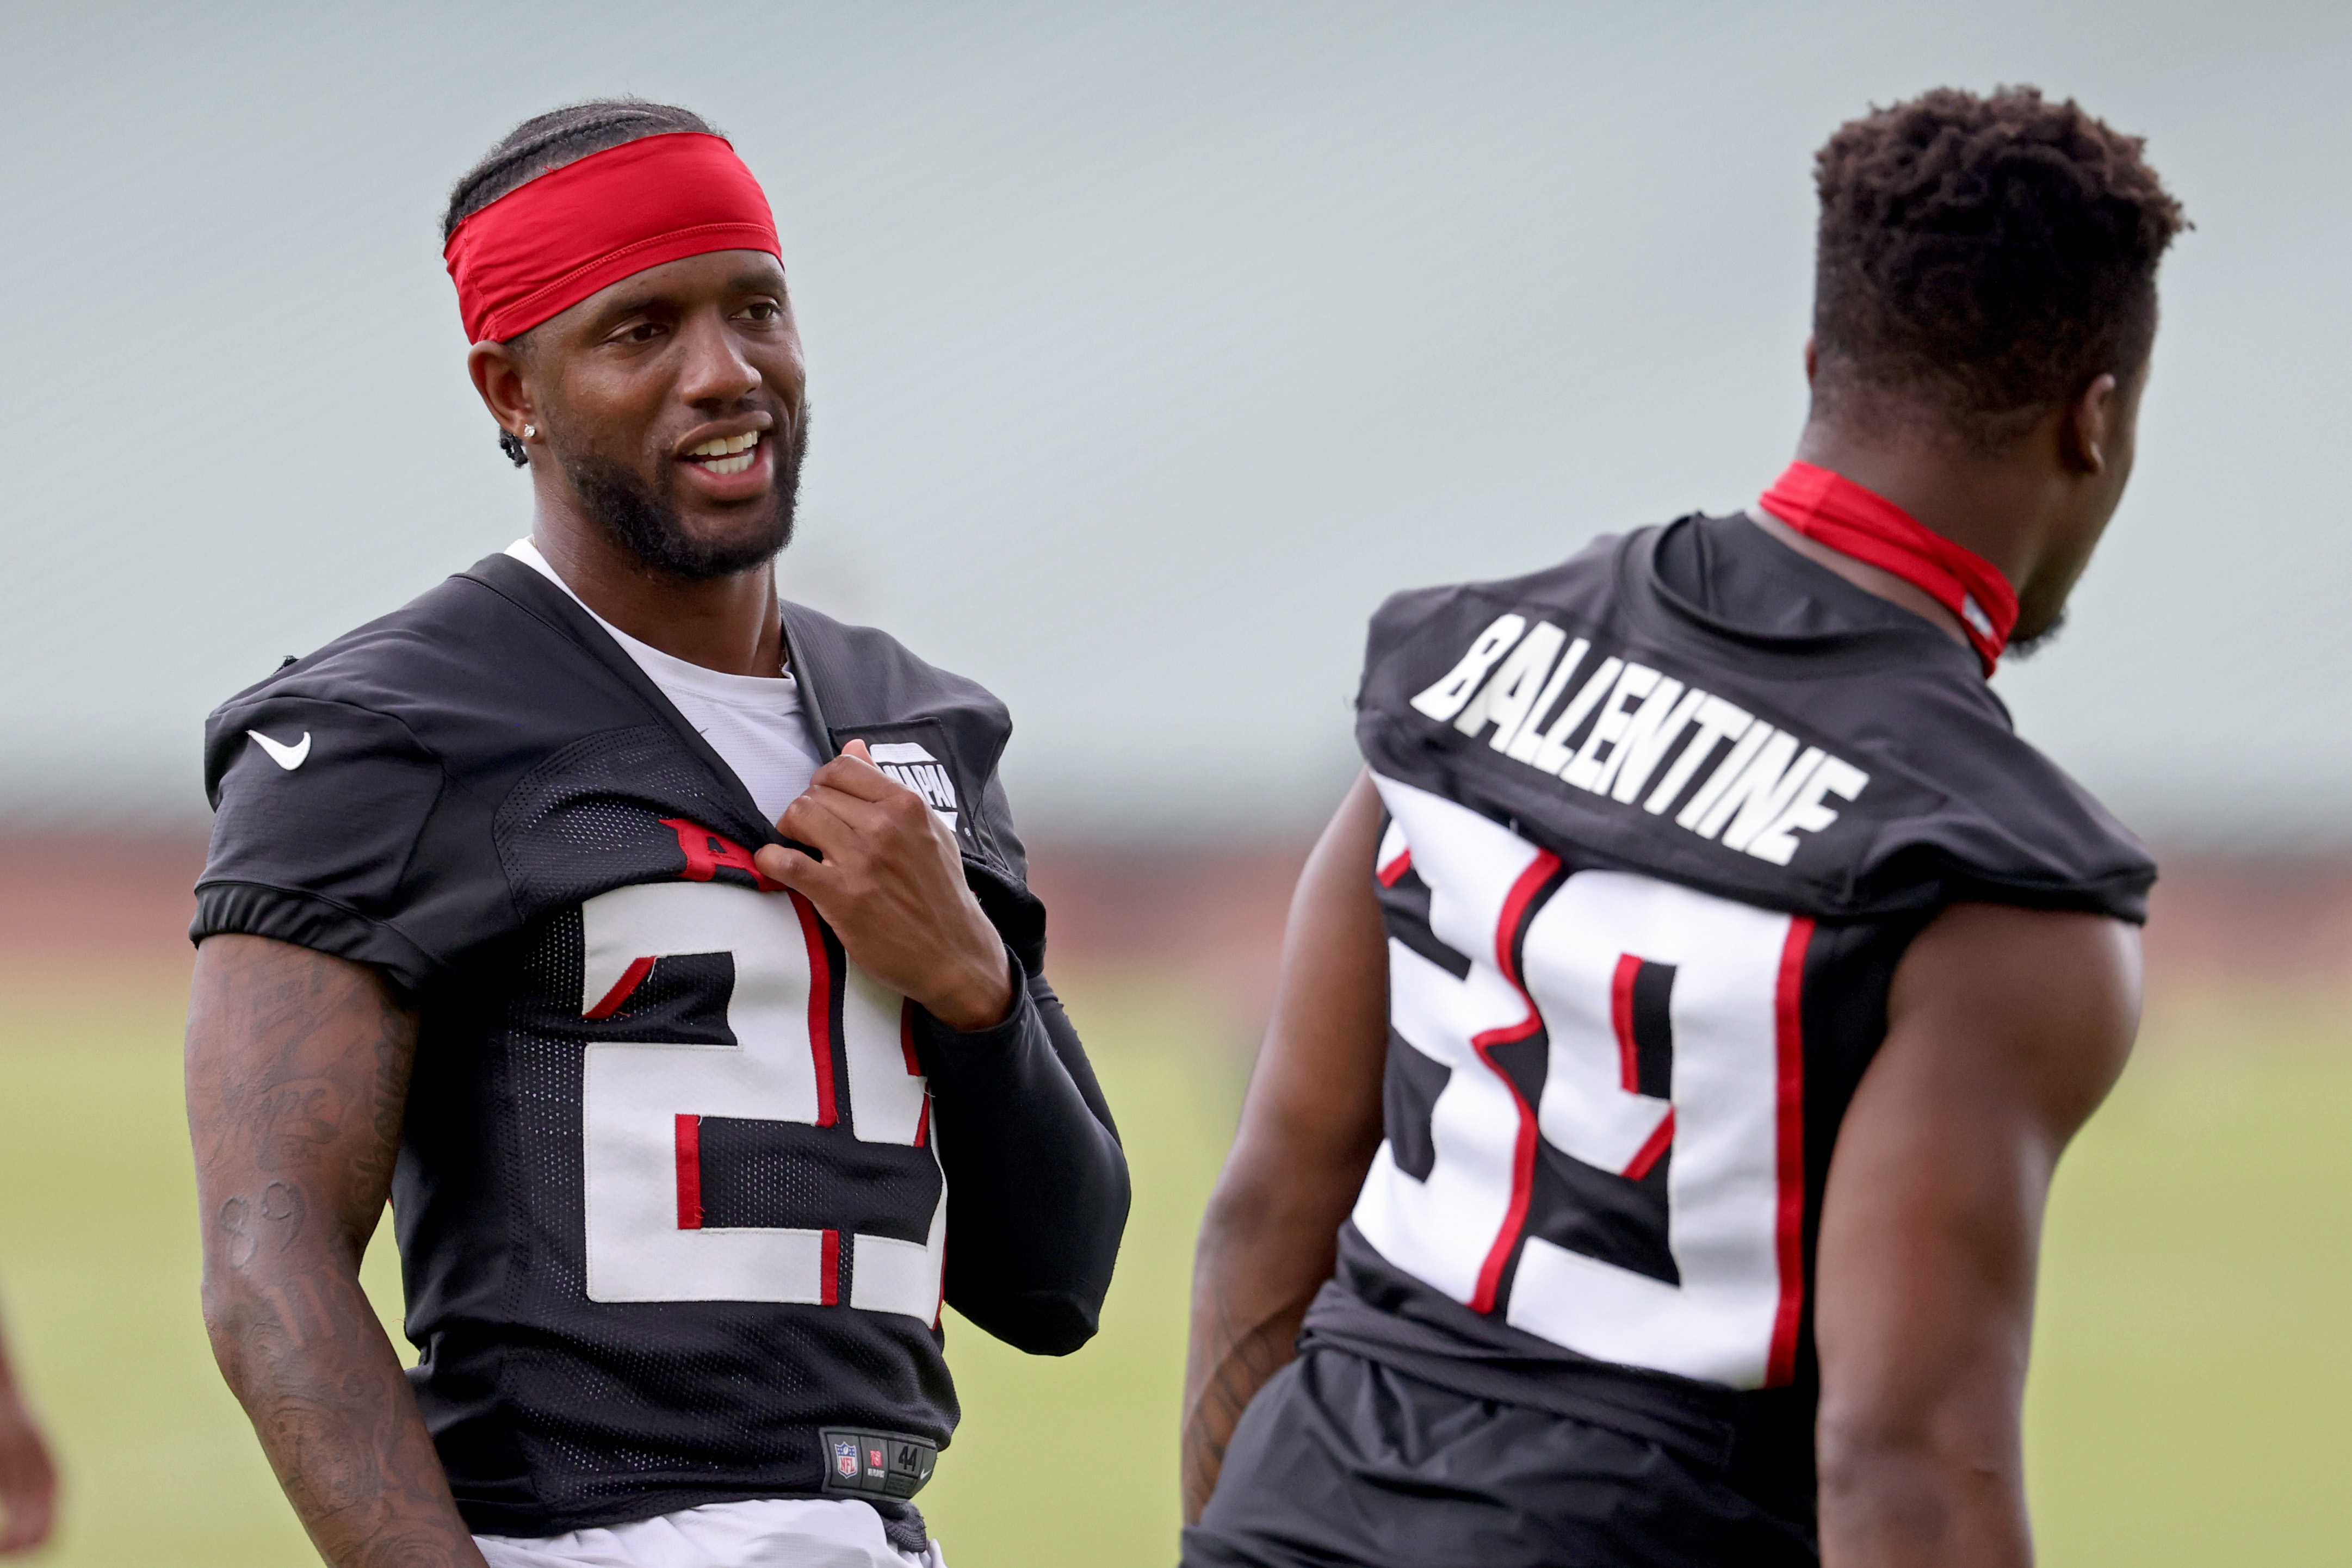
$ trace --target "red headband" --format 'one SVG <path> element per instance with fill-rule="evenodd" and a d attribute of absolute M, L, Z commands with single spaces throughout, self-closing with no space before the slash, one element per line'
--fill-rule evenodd
<path fill-rule="evenodd" d="M 1760 500 L 1765 508 L 1802 534 L 1853 558 L 1893 572 L 1925 591 L 1957 616 L 1990 678 L 2020 615 L 2015 589 L 1990 561 L 1927 528 L 1897 505 L 1830 470 L 1801 461 L 1792 462 Z"/>
<path fill-rule="evenodd" d="M 521 185 L 462 220 L 444 249 L 470 342 L 515 338 L 625 277 L 670 261 L 715 251 L 746 249 L 782 255 L 771 210 L 761 188 L 726 141 L 712 134 L 677 132 L 646 137 L 584 157 Z"/>

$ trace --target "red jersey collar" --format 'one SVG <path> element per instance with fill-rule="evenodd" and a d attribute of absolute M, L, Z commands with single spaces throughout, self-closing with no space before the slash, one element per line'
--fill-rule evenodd
<path fill-rule="evenodd" d="M 1796 460 L 1762 496 L 1759 505 L 1799 532 L 1851 557 L 1892 572 L 1924 591 L 1956 615 L 1990 678 L 2018 620 L 2019 605 L 2014 588 L 1989 560 L 1927 528 L 1896 504 L 1830 470 Z"/>

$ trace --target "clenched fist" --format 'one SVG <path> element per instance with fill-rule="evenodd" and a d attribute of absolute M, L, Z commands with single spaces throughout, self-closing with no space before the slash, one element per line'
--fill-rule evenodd
<path fill-rule="evenodd" d="M 965 881 L 955 835 L 922 798 L 874 766 L 865 742 L 855 739 L 815 773 L 809 787 L 776 821 L 779 833 L 819 851 L 822 860 L 781 844 L 761 847 L 753 856 L 761 873 L 808 898 L 839 936 L 850 959 L 877 980 L 910 998 L 949 1029 L 966 1031 L 986 1028 L 1009 1017 L 1014 1000 L 1009 955 Z"/>

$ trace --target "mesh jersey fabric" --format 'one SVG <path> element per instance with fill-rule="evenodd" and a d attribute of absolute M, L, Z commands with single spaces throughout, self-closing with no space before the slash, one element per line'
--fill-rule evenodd
<path fill-rule="evenodd" d="M 1384 1140 L 1301 1339 L 1465 1396 L 1538 1409 L 1666 1448 L 1760 1508 L 1773 1542 L 1813 1516 L 1811 1272 L 1822 1196 L 1844 1109 L 1885 1034 L 1887 988 L 1909 940 L 1946 904 L 1970 898 L 2144 920 L 2154 866 L 2137 840 L 2014 731 L 1966 647 L 1773 540 L 1748 518 L 1695 517 L 1599 542 L 1562 565 L 1520 579 L 1400 593 L 1374 617 L 1359 706 L 1359 740 L 1389 812 L 1376 879 L 1391 954 Z"/>
<path fill-rule="evenodd" d="M 825 1428 L 855 1428 L 947 1444 L 959 1416 L 937 1319 L 940 1294 L 984 1329 L 1029 1351 L 1065 1353 L 1092 1334 L 1128 1207 L 1124 1156 L 1082 1045 L 1043 974 L 1045 922 L 995 771 L 1010 720 L 985 690 L 920 662 L 887 635 L 786 604 L 784 632 L 812 747 L 827 756 L 852 737 L 929 758 L 921 777 L 952 800 L 967 880 L 1006 942 L 1019 979 L 1013 1014 L 993 1029 L 955 1035 L 855 969 L 811 905 L 761 886 L 748 851 L 777 836 L 734 772 L 576 601 L 526 564 L 498 555 L 237 695 L 207 722 L 206 773 L 216 821 L 192 936 L 250 933 L 379 967 L 415 999 L 421 1028 L 393 1192 L 418 1397 L 463 1514 L 478 1533 L 543 1537 L 732 1500 L 824 1495 Z M 310 737 L 293 768 L 249 737 Z"/>

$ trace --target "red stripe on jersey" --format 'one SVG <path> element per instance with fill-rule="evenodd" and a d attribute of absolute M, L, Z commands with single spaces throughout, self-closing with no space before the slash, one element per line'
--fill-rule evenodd
<path fill-rule="evenodd" d="M 1633 954 L 1621 955 L 1612 980 L 1612 1013 L 1613 1028 L 1620 1052 L 1622 1086 L 1628 1093 L 1639 1092 L 1639 1062 L 1633 1015 L 1635 982 L 1643 961 Z"/>
<path fill-rule="evenodd" d="M 821 1304 L 828 1306 L 837 1305 L 839 1299 L 839 1280 L 840 1250 L 839 1231 L 828 1228 L 823 1231 L 820 1270 Z"/>
<path fill-rule="evenodd" d="M 817 1099 L 817 1126 L 833 1126 L 837 1121 L 832 1043 L 831 966 L 821 924 L 813 904 L 797 892 L 789 894 L 803 930 L 809 965 L 808 1023 Z"/>
<path fill-rule="evenodd" d="M 924 1076 L 914 1040 L 915 1003 L 908 999 L 902 1003 L 900 1040 L 907 1071 L 909 1076 L 919 1077 Z M 919 1112 L 918 1125 L 912 1142 L 915 1147 L 924 1147 L 928 1135 L 930 1098 L 926 1092 Z"/>
<path fill-rule="evenodd" d="M 1411 869 L 1412 862 L 1411 850 L 1409 846 L 1388 863 L 1379 868 L 1376 874 L 1381 884 L 1385 887 L 1393 887 Z"/>
<path fill-rule="evenodd" d="M 1538 1134 L 1536 1113 L 1519 1089 L 1489 1053 L 1491 1048 L 1526 1039 L 1542 1028 L 1541 1015 L 1518 977 L 1513 954 L 1515 940 L 1536 895 L 1559 869 L 1561 862 L 1550 852 L 1539 852 L 1513 885 L 1504 904 L 1496 929 L 1496 961 L 1504 977 L 1527 1004 L 1528 1013 L 1518 1024 L 1474 1035 L 1470 1043 L 1512 1094 L 1519 1120 L 1514 1151 L 1511 1197 L 1504 1220 L 1480 1271 L 1470 1308 L 1481 1313 L 1493 1311 L 1504 1267 L 1526 1221 L 1530 1201 Z"/>
<path fill-rule="evenodd" d="M 655 956 L 646 956 L 634 959 L 604 998 L 583 1014 L 584 1019 L 602 1020 L 614 1016 L 648 975 L 656 961 Z"/>
<path fill-rule="evenodd" d="M 1802 1223 L 1805 1184 L 1803 1141 L 1803 1041 L 1801 1007 L 1804 962 L 1815 925 L 1810 917 L 1793 916 L 1781 956 L 1776 998 L 1778 1200 L 1776 1231 L 1780 1294 L 1767 1369 L 1766 1386 L 1780 1386 L 1793 1382 L 1803 1291 Z"/>
<path fill-rule="evenodd" d="M 680 1113 L 675 1116 L 675 1133 L 677 1227 L 681 1229 L 700 1229 L 703 1225 L 699 1139 L 699 1115 Z"/>
<path fill-rule="evenodd" d="M 1637 1181 L 1643 1179 L 1671 1145 L 1675 1128 L 1675 1113 L 1671 1106 L 1653 1134 L 1621 1173 L 1626 1177 Z"/>
<path fill-rule="evenodd" d="M 909 998 L 902 1001 L 900 1040 L 906 1070 L 908 1075 L 920 1077 L 922 1072 L 914 1040 L 914 1025 L 915 1005 Z"/>

